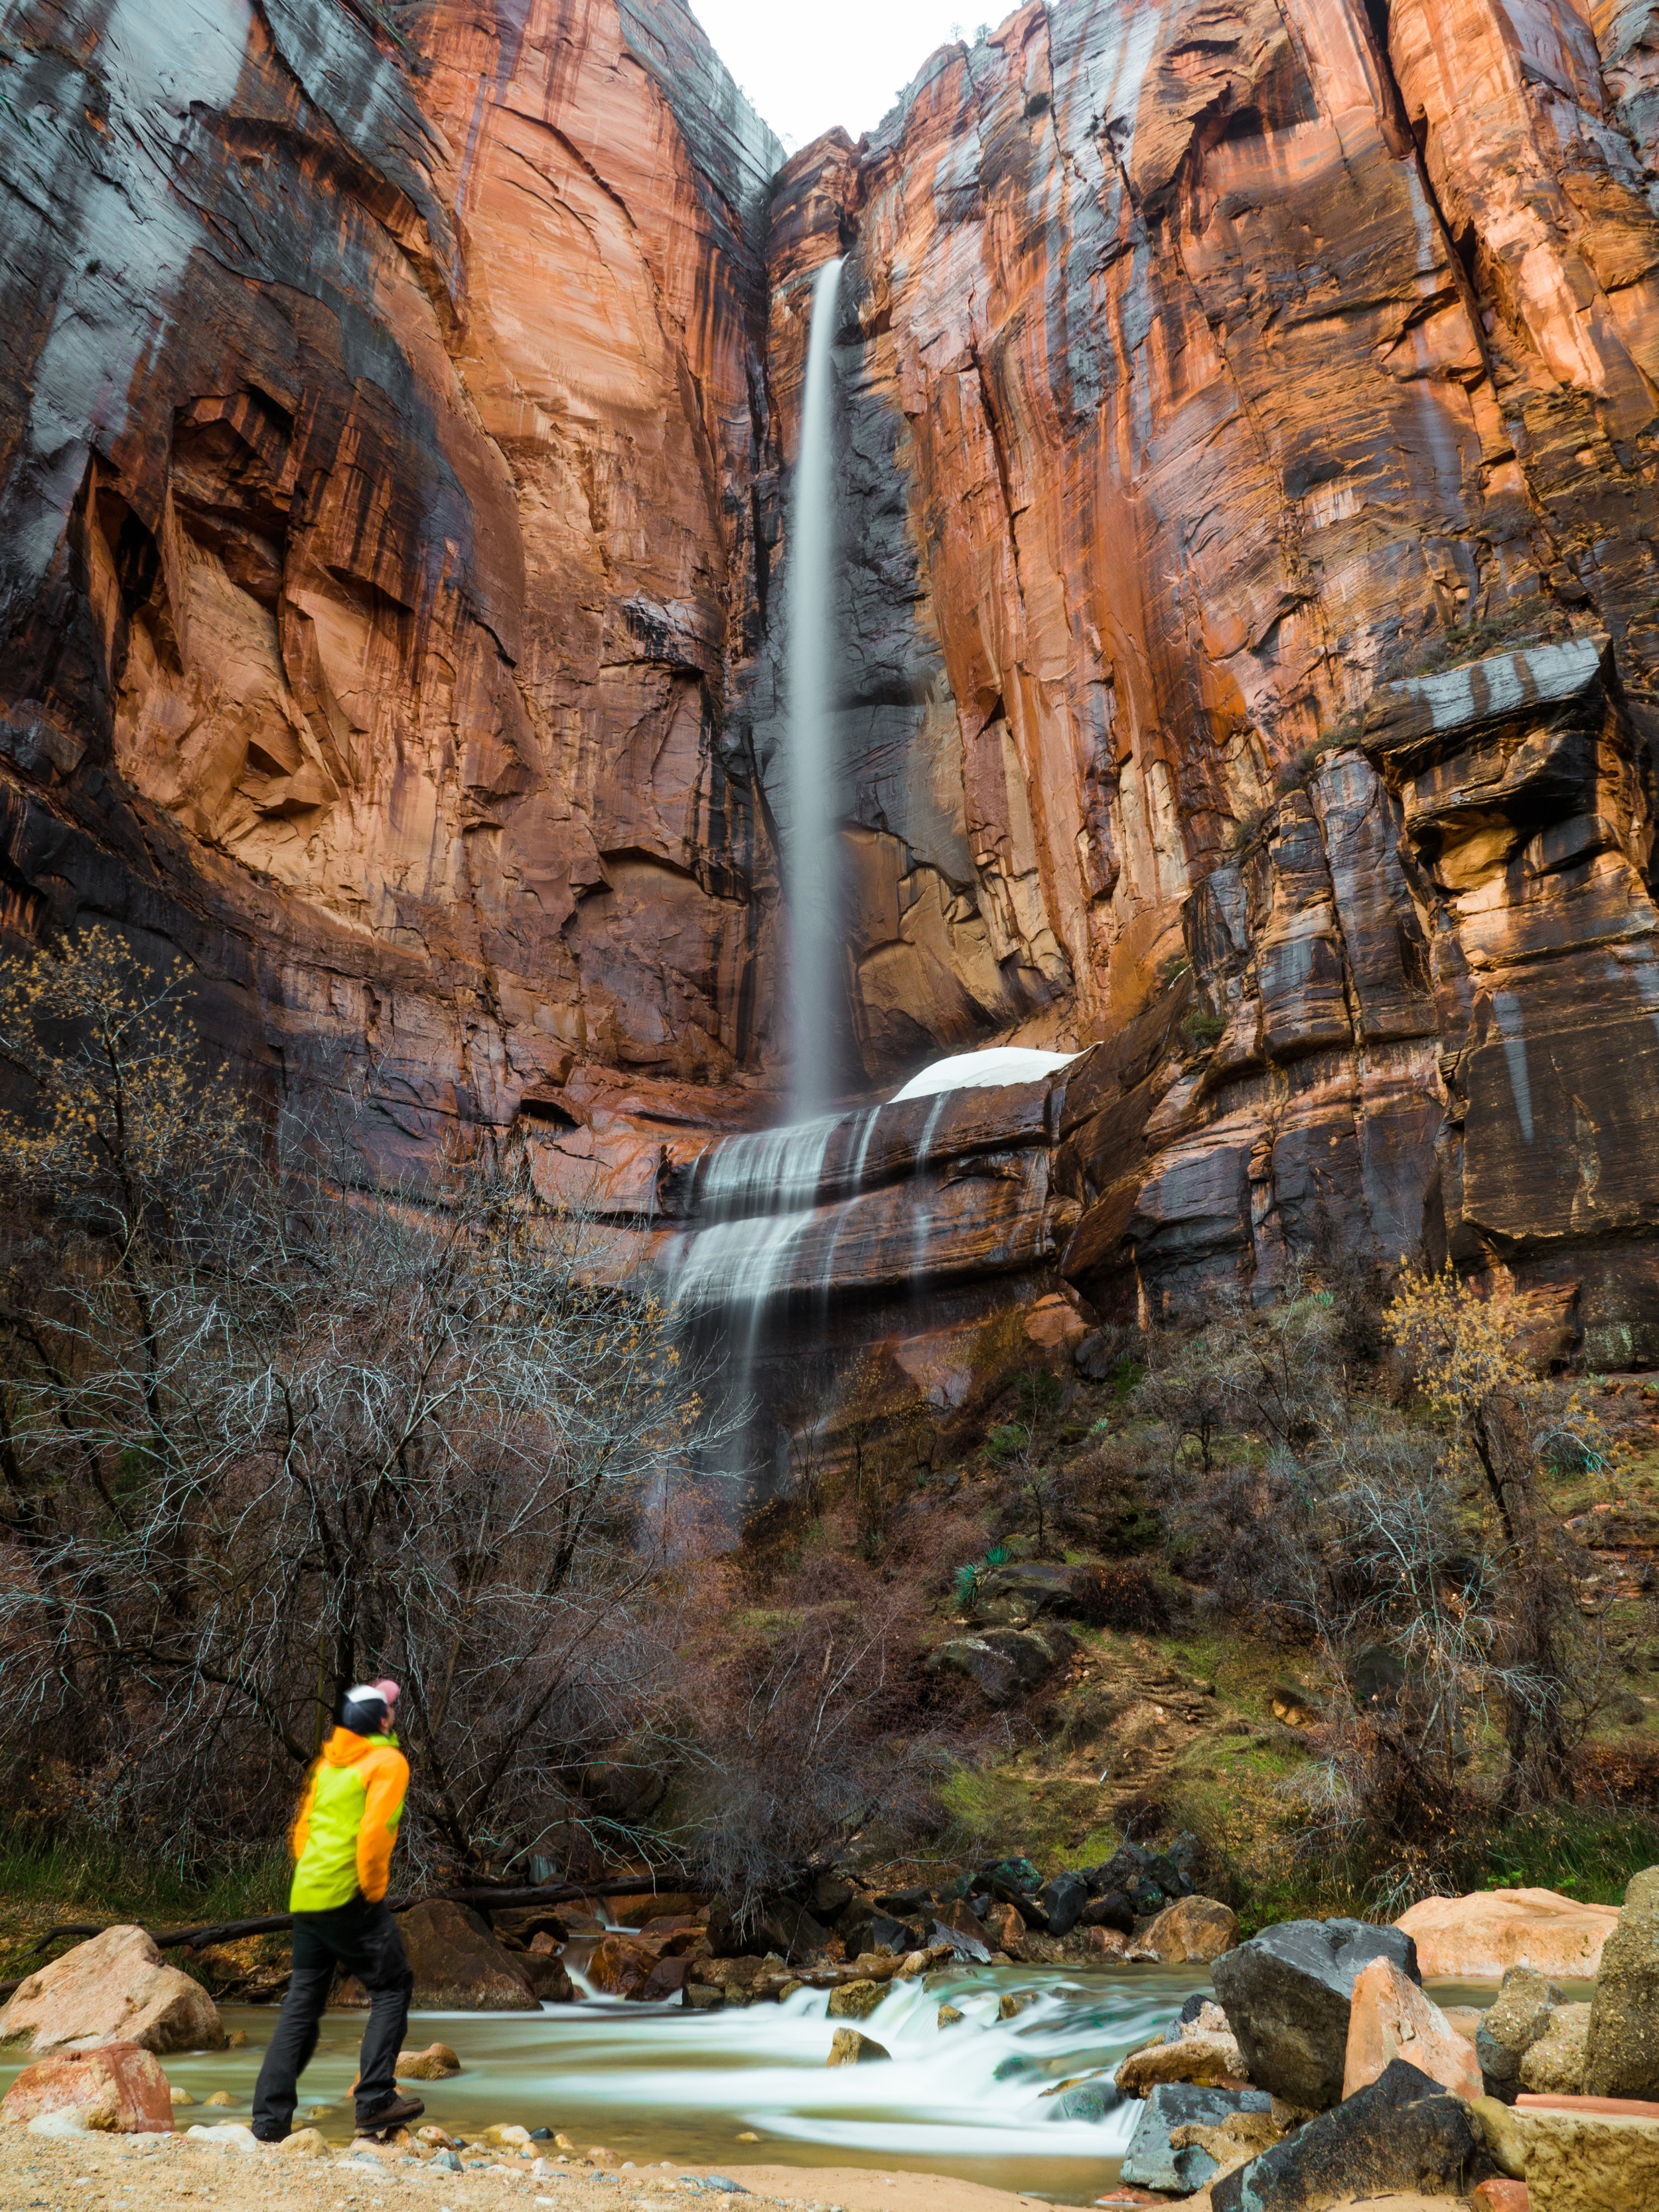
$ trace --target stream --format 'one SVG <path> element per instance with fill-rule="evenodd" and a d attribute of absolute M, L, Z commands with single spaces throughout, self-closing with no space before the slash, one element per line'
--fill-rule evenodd
<path fill-rule="evenodd" d="M 602 2142 L 619 2157 L 713 2166 L 768 2163 L 934 2172 L 1069 2203 L 1087 2203 L 1115 2178 L 1138 2107 L 1121 2106 L 1096 2120 L 1066 2118 L 1043 2093 L 1066 2079 L 1108 2066 L 1172 2021 L 1188 1993 L 1209 1986 L 1204 1970 L 1139 1966 L 1118 1969 L 960 1967 L 894 1985 L 874 2014 L 854 2025 L 890 2050 L 892 2062 L 825 2068 L 833 2030 L 824 1992 L 801 1990 L 784 2001 L 708 2014 L 594 1996 L 532 2014 L 414 2013 L 405 2047 L 441 2040 L 454 2047 L 465 2070 L 450 2081 L 415 2084 L 431 2118 L 460 2136 L 496 2121 L 565 2131 L 582 2148 Z M 230 2094 L 230 2108 L 181 2109 L 179 2124 L 248 2118 L 256 2073 L 277 2014 L 276 2007 L 224 2007 L 226 2031 L 246 2031 L 246 2049 L 166 2057 L 167 2077 L 203 2104 L 217 2089 Z M 349 2092 L 365 2014 L 331 2013 L 305 2077 L 297 2120 L 344 2139 L 352 2131 Z M 1011 2021 L 996 2017 L 1007 1993 L 1030 1994 L 1032 2002 Z M 946 2002 L 963 2011 L 963 2022 L 940 2030 L 936 2015 Z M 0 2067 L 0 2091 L 14 2078 L 21 2057 Z"/>

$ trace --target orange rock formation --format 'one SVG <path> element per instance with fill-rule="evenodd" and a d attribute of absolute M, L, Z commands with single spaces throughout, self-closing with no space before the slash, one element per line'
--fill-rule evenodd
<path fill-rule="evenodd" d="M 936 1054 L 1001 1036 L 1091 1052 L 1016 1130 L 939 1156 L 928 1269 L 1072 1292 L 1120 1316 L 1240 1286 L 1269 1296 L 1307 1256 L 1427 1250 L 1522 1283 L 1545 1349 L 1659 1358 L 1658 988 L 1652 881 L 1659 226 L 1649 203 L 1659 106 L 1646 11 L 1498 0 L 1057 1 L 935 56 L 873 137 L 828 137 L 787 163 L 678 0 L 24 0 L 3 48 L 6 343 L 0 356 L 0 897 L 26 936 L 96 913 L 197 963 L 208 1027 L 266 1081 L 368 1083 L 388 1161 L 421 1156 L 454 1121 L 532 1128 L 549 1186 L 668 1212 L 708 1133 L 763 1123 L 779 1084 L 778 770 L 785 506 L 812 271 L 844 252 L 840 345 L 849 1083 L 867 1097 Z M 830 1219 L 816 1243 L 863 1285 L 898 1283 L 916 1246 L 896 1166 L 865 1216 Z"/>

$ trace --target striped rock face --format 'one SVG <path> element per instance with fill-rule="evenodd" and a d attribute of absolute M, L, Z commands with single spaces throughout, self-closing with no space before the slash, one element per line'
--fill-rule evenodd
<path fill-rule="evenodd" d="M 1310 1255 L 1451 1257 L 1515 1279 L 1544 1358 L 1576 1348 L 1601 1367 L 1659 1356 L 1659 981 L 1651 888 L 1659 229 L 1644 188 L 1659 116 L 1646 10 L 1495 0 L 1058 1 L 933 56 L 873 136 L 830 135 L 787 161 L 678 0 L 422 0 L 389 16 L 350 0 L 24 0 L 9 22 L 0 402 L 0 785 L 7 918 L 37 935 L 89 908 L 198 963 L 204 1025 L 261 1079 L 325 1089 L 366 1070 L 386 1164 L 416 1164 L 459 1125 L 527 1131 L 544 1182 L 661 1239 L 700 1153 L 780 1117 L 788 978 L 780 902 L 789 509 L 812 276 L 838 257 L 835 732 L 845 973 L 825 1007 L 849 1106 L 804 1206 L 784 1189 L 759 1271 L 783 1295 L 902 1301 L 911 1322 L 878 1324 L 948 1397 L 979 1357 L 961 1333 L 1066 1283 L 1110 1317 L 1277 1290 Z M 861 1114 L 920 1066 L 1011 1035 L 1067 1054 L 1064 1109 L 1034 1139 L 1016 1085 L 1006 1134 L 904 1186 Z M 752 1162 L 702 1226 L 754 1220 Z"/>

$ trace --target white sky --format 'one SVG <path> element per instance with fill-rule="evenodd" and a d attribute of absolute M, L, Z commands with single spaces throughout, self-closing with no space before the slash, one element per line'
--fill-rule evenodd
<path fill-rule="evenodd" d="M 959 35 L 971 40 L 981 22 L 1001 21 L 1011 0 L 842 0 L 831 7 L 803 0 L 688 0 L 693 11 L 750 101 L 792 153 L 839 123 L 854 138 L 876 125 L 934 48 Z"/>

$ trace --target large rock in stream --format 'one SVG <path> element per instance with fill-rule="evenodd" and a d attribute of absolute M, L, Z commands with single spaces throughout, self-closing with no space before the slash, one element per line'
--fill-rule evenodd
<path fill-rule="evenodd" d="M 1511 1966 L 1525 1966 L 1553 1978 L 1589 1979 L 1596 1975 L 1604 1946 L 1618 1923 L 1619 1913 L 1614 1907 L 1585 1903 L 1546 1889 L 1531 1888 L 1451 1898 L 1429 1898 L 1407 1910 L 1394 1924 L 1415 1942 L 1419 1973 L 1431 1978 L 1482 1979 L 1504 1976 Z"/>
<path fill-rule="evenodd" d="M 1389 1959 L 1413 1984 L 1420 1980 L 1413 1944 L 1401 1931 L 1345 1919 L 1281 1923 L 1215 1960 L 1212 1969 L 1215 1990 L 1245 2057 L 1252 2081 L 1294 2105 L 1316 2111 L 1337 2103 L 1341 2097 L 1353 1990 L 1358 1974 L 1374 1958 Z"/>
<path fill-rule="evenodd" d="M 416 1983 L 411 2002 L 416 2010 L 539 2011 L 539 2000 L 532 1980 L 515 1955 L 506 1951 L 480 1914 L 446 1900 L 428 1900 L 399 1915 L 398 1924 Z M 337 1982 L 331 2005 L 351 2008 L 368 2005 L 368 1993 L 353 1977 Z"/>
<path fill-rule="evenodd" d="M 160 1950 L 143 1929 L 119 1924 L 79 1945 L 23 1981 L 0 2014 L 0 2045 L 27 2038 L 35 2055 L 130 2043 L 154 2053 L 221 2045 L 224 2036 L 217 2008 L 204 1987 L 163 1961 Z"/>

